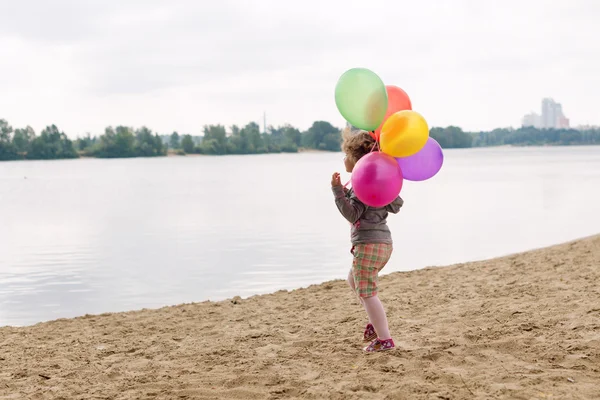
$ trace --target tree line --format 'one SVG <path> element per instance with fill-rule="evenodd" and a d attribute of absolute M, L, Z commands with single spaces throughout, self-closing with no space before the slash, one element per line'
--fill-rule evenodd
<path fill-rule="evenodd" d="M 465 148 L 476 147 L 507 146 L 557 146 L 580 145 L 600 145 L 600 129 L 583 130 L 567 129 L 539 129 L 532 127 L 524 127 L 516 129 L 510 128 L 505 128 L 495 129 L 491 131 L 469 132 L 465 132 L 459 127 L 451 126 L 444 128 L 437 128 L 435 127 L 430 130 L 430 136 L 437 140 L 442 148 Z"/>
<path fill-rule="evenodd" d="M 301 149 L 313 149 L 327 151 L 340 151 L 341 134 L 340 129 L 325 121 L 315 121 L 307 131 L 302 131 L 288 124 L 277 127 L 269 126 L 266 132 L 261 132 L 259 125 L 253 121 L 242 127 L 235 125 L 228 128 L 222 125 L 204 125 L 202 137 L 174 132 L 169 135 L 160 135 L 145 127 L 136 129 L 124 126 L 107 127 L 101 136 L 86 135 L 75 140 L 71 139 L 55 125 L 48 126 L 37 135 L 31 127 L 13 129 L 6 120 L 0 119 L 0 160 L 38 159 L 65 159 L 82 157 L 113 158 L 165 156 L 170 151 L 180 155 L 191 154 L 223 155 L 230 154 L 247 154 L 297 152 Z M 498 129 L 488 132 L 465 132 L 460 127 L 450 126 L 445 128 L 433 127 L 430 131 L 430 136 L 437 140 L 443 148 L 462 148 L 509 145 L 524 146 L 537 145 L 581 145 L 600 144 L 600 129 L 581 131 L 570 129 L 538 129 L 531 127 L 515 129 Z"/>
<path fill-rule="evenodd" d="M 0 160 L 36 159 L 58 159 L 83 157 L 112 158 L 144 157 L 165 156 L 170 150 L 176 154 L 204 154 L 211 155 L 297 152 L 301 149 L 315 149 L 327 151 L 340 151 L 340 129 L 324 121 L 316 121 L 305 133 L 290 125 L 276 127 L 270 126 L 266 132 L 261 132 L 259 125 L 253 121 L 242 127 L 235 125 L 227 129 L 222 125 L 204 125 L 203 136 L 195 136 L 174 132 L 169 135 L 159 135 L 146 127 L 136 129 L 124 126 L 107 127 L 102 135 L 96 137 L 88 134 L 75 140 L 70 139 L 54 125 L 46 127 L 38 136 L 30 126 L 23 129 L 13 129 L 6 120 L 0 119 Z"/>
<path fill-rule="evenodd" d="M 472 143 L 472 147 L 479 147 L 509 145 L 516 146 L 558 146 L 581 145 L 600 145 L 600 129 L 579 130 L 573 129 L 538 129 L 534 127 L 523 127 L 518 129 L 495 129 L 489 132 L 477 132 L 471 134 L 473 138 Z"/>

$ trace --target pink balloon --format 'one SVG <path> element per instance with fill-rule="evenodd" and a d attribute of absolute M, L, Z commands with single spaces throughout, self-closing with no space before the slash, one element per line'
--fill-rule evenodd
<path fill-rule="evenodd" d="M 402 172 L 395 158 L 382 152 L 372 152 L 362 157 L 356 164 L 353 170 L 351 181 L 354 192 L 359 200 L 368 206 L 375 207 L 383 207 L 394 201 L 401 191 L 403 180 Z"/>

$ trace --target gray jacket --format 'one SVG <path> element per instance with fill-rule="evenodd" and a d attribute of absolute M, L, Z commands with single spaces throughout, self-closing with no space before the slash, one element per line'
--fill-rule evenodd
<path fill-rule="evenodd" d="M 357 198 L 352 189 L 348 190 L 341 186 L 331 187 L 335 197 L 335 202 L 341 214 L 352 224 L 351 233 L 351 240 L 352 244 L 367 243 L 393 243 L 390 230 L 387 225 L 387 220 L 388 213 L 398 213 L 404 202 L 399 196 L 391 203 L 383 207 L 376 208 L 367 206 Z"/>

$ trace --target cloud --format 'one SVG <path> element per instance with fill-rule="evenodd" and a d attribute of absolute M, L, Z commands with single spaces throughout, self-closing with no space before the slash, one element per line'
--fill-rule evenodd
<path fill-rule="evenodd" d="M 310 0 L 293 4 L 272 0 L 255 1 L 129 0 L 119 1 L 25 0 L 0 2 L 0 14 L 5 17 L 0 29 L 0 47 L 5 60 L 0 65 L 0 108 L 15 125 L 60 123 L 68 133 L 99 132 L 108 124 L 147 124 L 161 130 L 199 131 L 204 123 L 240 124 L 259 118 L 266 109 L 273 123 L 289 122 L 306 128 L 314 119 L 326 119 L 339 125 L 343 123 L 333 101 L 333 89 L 338 77 L 348 68 L 362 66 L 375 70 L 385 82 L 402 86 L 432 124 L 456 124 L 472 130 L 519 124 L 520 116 L 537 106 L 542 96 L 555 96 L 571 114 L 572 119 L 594 120 L 594 94 L 600 91 L 595 72 L 600 65 L 600 31 L 596 22 L 600 14 L 600 2 L 589 0 L 553 3 L 541 0 L 500 2 L 463 0 L 449 2 L 329 1 Z"/>
<path fill-rule="evenodd" d="M 71 43 L 84 40 L 100 32 L 102 27 L 101 21 L 116 8 L 105 5 L 110 2 L 94 1 L 56 0 L 51 1 L 19 0 L 18 2 L 12 1 L 6 1 L 0 2 L 0 13 L 3 17 L 0 26 L 0 35 L 34 41 L 45 44 L 52 43 Z"/>

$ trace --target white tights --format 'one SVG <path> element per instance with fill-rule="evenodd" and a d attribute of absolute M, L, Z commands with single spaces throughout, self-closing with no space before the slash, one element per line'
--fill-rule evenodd
<path fill-rule="evenodd" d="M 360 297 L 358 298 L 365 309 L 370 323 L 372 323 L 379 339 L 383 340 L 390 339 L 391 337 L 388 326 L 386 314 L 383 306 L 377 295 L 364 298 Z M 348 282 L 355 294 L 355 283 L 351 269 L 348 276 Z"/>

